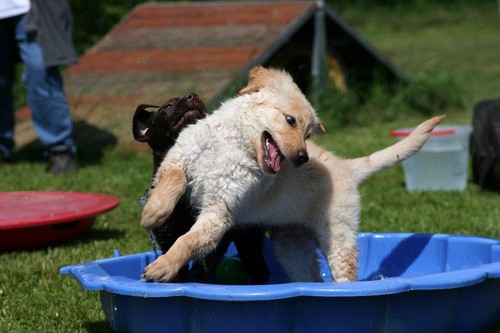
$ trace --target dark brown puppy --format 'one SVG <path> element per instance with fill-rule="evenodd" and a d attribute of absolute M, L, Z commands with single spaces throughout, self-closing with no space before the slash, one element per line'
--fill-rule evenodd
<path fill-rule="evenodd" d="M 196 94 L 190 93 L 183 97 L 170 99 L 160 107 L 143 103 L 137 107 L 133 119 L 133 134 L 136 141 L 148 143 L 153 153 L 153 178 L 167 151 L 173 146 L 178 135 L 183 128 L 206 116 L 204 104 Z M 208 256 L 195 262 L 190 271 L 187 266 L 182 269 L 173 281 L 180 282 L 188 281 L 207 282 L 214 280 L 216 266 L 226 251 L 232 239 L 238 251 L 239 255 L 249 274 L 251 282 L 255 284 L 265 283 L 269 276 L 269 272 L 263 258 L 262 249 L 263 232 L 260 228 L 251 227 L 243 233 L 236 230 L 228 232 L 214 252 Z M 163 253 L 167 252 L 179 236 L 183 235 L 189 230 L 196 220 L 197 212 L 184 195 L 177 204 L 171 216 L 159 227 L 153 230 L 154 235 Z M 148 191 L 146 191 L 145 197 L 141 201 L 144 205 L 147 200 Z M 147 111 L 156 107 L 157 111 Z"/>

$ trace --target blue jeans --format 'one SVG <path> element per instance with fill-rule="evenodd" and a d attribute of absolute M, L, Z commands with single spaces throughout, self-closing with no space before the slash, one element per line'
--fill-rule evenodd
<path fill-rule="evenodd" d="M 25 66 L 21 77 L 27 92 L 27 101 L 31 111 L 34 128 L 43 146 L 47 148 L 55 145 L 66 144 L 76 153 L 76 147 L 72 137 L 73 126 L 70 112 L 64 91 L 62 78 L 57 67 L 46 68 L 41 48 L 25 30 L 23 24 L 25 15 L 22 15 L 0 20 L 0 149 L 7 157 L 11 157 L 14 146 L 14 112 L 12 87 L 15 75 L 15 62 L 19 57 Z"/>

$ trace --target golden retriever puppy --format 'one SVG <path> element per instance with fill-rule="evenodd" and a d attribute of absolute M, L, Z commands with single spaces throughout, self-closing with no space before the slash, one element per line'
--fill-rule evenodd
<path fill-rule="evenodd" d="M 370 156 L 354 159 L 341 159 L 306 139 L 311 135 L 323 132 L 323 128 L 313 108 L 287 72 L 257 67 L 250 72 L 247 86 L 241 90 L 239 96 L 225 102 L 211 115 L 184 129 L 158 169 L 149 199 L 142 212 L 141 226 L 147 229 L 155 228 L 170 215 L 180 197 L 186 193 L 200 213 L 193 227 L 176 241 L 169 251 L 145 268 L 144 275 L 148 281 L 169 281 L 191 259 L 202 257 L 214 249 L 226 231 L 236 224 L 260 224 L 277 227 L 273 237 L 277 257 L 292 281 L 321 281 L 317 265 L 315 248 L 317 244 L 327 260 L 334 280 L 338 282 L 354 281 L 357 277 L 357 233 L 360 216 L 360 197 L 357 188 L 359 183 L 371 174 L 405 159 L 417 152 L 429 137 L 432 130 L 444 117 L 435 117 L 421 124 L 407 138 Z"/>

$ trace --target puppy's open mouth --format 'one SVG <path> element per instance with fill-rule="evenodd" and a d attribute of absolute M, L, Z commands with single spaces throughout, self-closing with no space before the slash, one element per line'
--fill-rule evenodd
<path fill-rule="evenodd" d="M 274 173 L 278 173 L 281 167 L 281 164 L 285 158 L 285 157 L 281 152 L 277 144 L 274 140 L 269 132 L 264 131 L 262 135 L 262 143 L 264 155 L 264 160 L 265 166 L 269 172 Z"/>
<path fill-rule="evenodd" d="M 195 123 L 197 120 L 205 117 L 205 112 L 197 110 L 189 110 L 181 117 L 173 127 L 174 130 L 177 130 L 184 126 Z"/>

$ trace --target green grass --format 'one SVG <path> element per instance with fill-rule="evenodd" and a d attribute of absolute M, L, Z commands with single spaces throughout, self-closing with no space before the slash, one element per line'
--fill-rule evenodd
<path fill-rule="evenodd" d="M 113 250 L 118 248 L 123 254 L 150 251 L 148 236 L 139 226 L 139 209 L 137 203 L 150 179 L 151 157 L 143 150 L 133 149 L 120 138 L 116 128 L 129 128 L 133 110 L 131 106 L 129 116 L 120 117 L 122 123 L 104 128 L 106 133 L 91 132 L 88 126 L 76 126 L 80 147 L 78 173 L 57 178 L 46 172 L 39 145 L 33 144 L 18 148 L 16 164 L 0 167 L 0 191 L 35 190 L 61 190 L 103 192 L 117 195 L 121 201 L 119 208 L 98 217 L 92 230 L 77 239 L 35 251 L 22 251 L 0 254 L 0 332 L 103 332 L 110 330 L 104 320 L 97 293 L 84 291 L 72 278 L 58 276 L 58 269 L 63 266 L 112 256 Z M 365 155 L 393 143 L 394 139 L 387 134 L 390 129 L 413 126 L 425 119 L 427 114 L 448 113 L 447 124 L 471 124 L 473 104 L 483 98 L 499 97 L 500 24 L 494 1 L 470 5 L 462 3 L 425 6 L 414 5 L 378 8 L 361 5 L 337 7 L 338 12 L 406 74 L 431 91 L 436 91 L 452 103 L 435 105 L 425 101 L 431 110 L 417 112 L 409 106 L 411 100 L 430 95 L 414 84 L 409 92 L 401 91 L 395 96 L 388 96 L 383 92 L 376 93 L 369 103 L 335 100 L 325 103 L 319 110 L 328 132 L 315 140 L 340 156 L 353 157 Z M 405 190 L 402 167 L 398 166 L 373 176 L 360 186 L 363 200 L 361 231 L 455 233 L 500 238 L 500 208 L 498 194 L 482 191 L 470 182 L 464 192 L 437 192 L 409 193 Z M 352 115 L 347 118 L 348 125 L 342 124 L 335 113 L 342 102 Z"/>
<path fill-rule="evenodd" d="M 124 254 L 147 251 L 150 244 L 146 233 L 138 227 L 139 209 L 137 203 L 149 181 L 151 169 L 150 157 L 119 147 L 113 147 L 103 153 L 103 158 L 95 163 L 80 168 L 77 174 L 60 177 L 53 176 L 45 172 L 45 165 L 43 161 L 27 162 L 22 161 L 11 166 L 3 167 L 0 172 L 2 180 L 0 190 L 62 190 L 100 192 L 113 194 L 120 198 L 120 205 L 115 210 L 100 216 L 92 229 L 81 237 L 63 244 L 34 251 L 20 251 L 0 255 L 0 261 L 3 268 L 0 277 L 0 332 L 71 332 L 86 331 L 103 332 L 106 328 L 96 293 L 84 293 L 72 278 L 58 276 L 59 268 L 69 264 L 87 261 L 111 256 L 114 249 L 120 249 Z M 81 148 L 83 156 L 89 152 L 85 148 Z"/>

